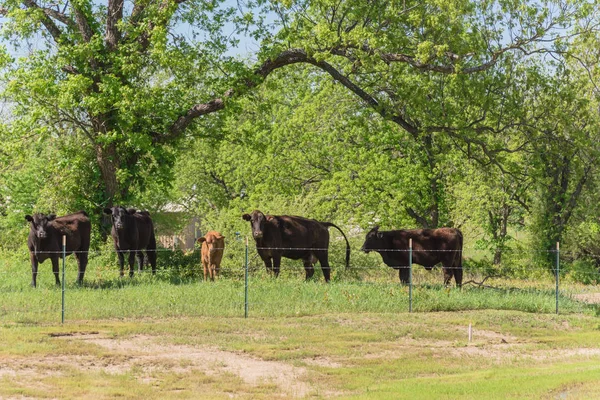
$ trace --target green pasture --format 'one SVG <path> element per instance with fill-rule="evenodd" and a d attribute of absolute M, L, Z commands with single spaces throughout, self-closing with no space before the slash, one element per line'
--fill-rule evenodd
<path fill-rule="evenodd" d="M 161 254 L 158 272 L 153 277 L 147 269 L 141 273 L 136 270 L 133 278 L 120 278 L 114 254 L 92 256 L 82 287 L 76 284 L 76 263 L 73 255 L 66 258 L 65 320 L 92 320 L 116 318 L 155 318 L 200 316 L 215 317 L 244 317 L 245 300 L 244 261 L 226 263 L 217 282 L 203 282 L 197 254 L 165 253 Z M 338 267 L 333 269 L 331 284 L 325 284 L 318 266 L 312 280 L 304 282 L 304 271 L 300 262 L 285 261 L 280 277 L 276 279 L 267 275 L 259 259 L 255 257 L 249 260 L 248 305 L 249 315 L 255 317 L 280 317 L 318 315 L 330 313 L 405 312 L 409 310 L 409 288 L 399 284 L 397 272 L 389 268 L 366 264 L 346 270 Z M 442 286 L 442 272 L 438 269 L 429 272 L 415 265 L 412 304 L 413 312 L 481 310 L 487 309 L 520 311 L 534 313 L 554 313 L 556 308 L 555 284 L 550 273 L 538 279 L 523 280 L 492 279 L 485 282 L 490 288 L 468 283 L 461 289 Z M 37 288 L 30 288 L 31 274 L 28 260 L 19 253 L 0 261 L 0 321 L 36 323 L 49 323 L 61 321 L 61 288 L 55 285 L 50 262 L 40 263 Z M 595 307 L 575 300 L 571 293 L 580 291 L 582 286 L 562 285 L 559 294 L 559 313 L 596 313 Z M 465 281 L 482 282 L 481 275 L 475 272 L 465 274 Z M 175 264 L 171 267 L 165 264 L 170 261 Z"/>
<path fill-rule="evenodd" d="M 119 278 L 114 256 L 108 255 L 93 256 L 82 287 L 75 284 L 76 264 L 72 256 L 67 258 L 65 324 L 61 324 L 61 288 L 55 286 L 49 262 L 41 264 L 37 289 L 29 286 L 31 276 L 27 258 L 20 254 L 5 254 L 0 263 L 0 397 L 15 398 L 207 398 L 233 398 L 252 399 L 289 398 L 410 399 L 555 398 L 584 399 L 600 397 L 600 312 L 598 306 L 578 301 L 575 294 L 600 292 L 600 288 L 564 282 L 559 295 L 560 314 L 556 316 L 554 282 L 550 274 L 526 280 L 498 278 L 485 281 L 489 288 L 467 283 L 462 289 L 441 286 L 441 271 L 416 268 L 413 295 L 413 313 L 408 313 L 408 288 L 399 284 L 396 272 L 373 264 L 347 271 L 334 266 L 332 281 L 325 285 L 318 267 L 314 279 L 305 283 L 300 263 L 286 262 L 280 278 L 270 278 L 255 257 L 250 259 L 249 318 L 244 318 L 244 296 L 243 263 L 230 259 L 217 282 L 203 282 L 196 254 L 163 254 L 157 275 L 136 272 L 134 278 Z M 203 363 L 185 357 L 200 348 L 274 366 L 274 371 L 293 371 L 276 378 L 249 382 L 232 370 L 226 369 L 227 361 Z M 465 278 L 481 282 L 482 275 L 472 270 Z M 473 341 L 468 341 L 468 324 L 473 328 Z M 166 353 L 184 354 L 182 360 Z"/>
<path fill-rule="evenodd" d="M 420 399 L 432 398 L 455 399 L 511 398 L 518 399 L 561 398 L 589 399 L 598 397 L 600 379 L 599 322 L 597 317 L 579 314 L 561 315 L 523 313 L 518 311 L 481 310 L 477 311 L 405 313 L 334 313 L 295 317 L 208 317 L 146 318 L 75 321 L 64 325 L 37 323 L 3 323 L 0 333 L 0 355 L 5 372 L 0 379 L 0 396 L 12 398 L 174 398 L 223 398 L 262 399 L 277 398 Z M 141 337 L 150 345 L 200 349 L 209 348 L 254 360 L 261 360 L 295 369 L 299 375 L 249 384 L 230 372 L 215 374 L 189 368 L 190 361 L 167 359 L 159 364 L 140 348 L 128 349 L 127 343 L 135 343 Z M 110 350 L 88 338 L 117 342 L 124 347 Z M 300 385 L 305 388 L 301 393 L 285 390 L 286 385 Z M 475 330 L 471 344 L 467 338 L 467 328 L 470 323 Z M 114 370 L 120 364 L 128 368 Z M 224 365 L 210 365 L 217 370 Z M 5 373 L 16 369 L 19 373 Z"/>

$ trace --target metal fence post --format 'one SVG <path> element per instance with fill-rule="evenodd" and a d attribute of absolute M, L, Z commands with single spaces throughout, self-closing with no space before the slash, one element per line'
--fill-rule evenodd
<path fill-rule="evenodd" d="M 248 237 L 246 237 L 245 250 L 245 318 L 249 317 L 248 316 Z"/>
<path fill-rule="evenodd" d="M 66 248 L 66 235 L 63 235 L 62 240 L 62 300 L 62 304 L 61 323 L 64 323 L 65 315 L 65 270 Z"/>
<path fill-rule="evenodd" d="M 556 287 L 555 291 L 556 299 L 556 313 L 558 316 L 559 312 L 559 262 L 560 246 L 558 241 L 556 244 L 556 266 L 555 275 Z"/>
<path fill-rule="evenodd" d="M 409 312 L 413 313 L 412 312 L 412 249 L 412 238 L 410 238 L 409 241 Z"/>

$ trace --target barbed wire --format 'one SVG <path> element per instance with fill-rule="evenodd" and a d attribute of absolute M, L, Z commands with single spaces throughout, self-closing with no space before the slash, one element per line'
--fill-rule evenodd
<path fill-rule="evenodd" d="M 189 250 L 177 249 L 158 248 L 154 249 L 141 249 L 129 250 L 117 249 L 104 250 L 100 249 L 84 250 L 66 250 L 66 254 L 79 254 L 83 253 L 94 254 L 118 253 L 127 254 L 131 252 L 136 253 L 140 252 L 147 253 L 175 252 L 180 251 L 186 254 L 197 253 L 201 253 L 200 249 Z M 465 250 L 485 252 L 494 252 L 495 250 L 475 248 L 451 249 L 411 249 L 405 248 L 401 249 L 391 248 L 384 248 L 382 249 L 368 249 L 369 252 L 377 253 L 380 252 L 401 252 L 406 253 L 411 252 L 415 253 L 460 252 L 465 253 Z M 249 246 L 248 250 L 271 250 L 294 251 L 322 251 L 333 252 L 331 248 L 301 247 L 259 247 Z M 516 254 L 539 253 L 555 253 L 559 252 L 557 249 L 507 249 L 502 253 Z M 30 250 L 30 253 L 39 254 L 63 254 L 63 250 Z M 561 255 L 562 254 L 595 256 L 595 254 L 574 253 L 570 251 L 560 251 Z M 358 253 L 365 252 L 362 249 L 350 248 L 351 252 Z M 221 250 L 226 251 L 232 247 L 224 247 L 222 248 L 214 248 L 211 250 Z M 243 247 L 233 247 L 238 250 L 245 248 Z M 343 250 L 337 249 L 335 250 L 345 252 L 345 247 Z M 600 258 L 600 254 L 596 255 Z"/>
<path fill-rule="evenodd" d="M 500 272 L 503 270 L 524 271 L 563 272 L 572 272 L 571 268 L 560 267 L 539 265 L 527 266 L 487 268 L 466 266 L 453 266 L 445 267 L 438 265 L 431 267 L 426 267 L 413 262 L 413 266 L 407 265 L 392 266 L 382 265 L 352 265 L 348 268 L 337 266 L 327 268 L 331 271 L 343 271 L 347 272 L 371 270 L 382 271 L 390 271 L 407 270 L 420 271 L 424 270 L 428 272 L 446 269 L 453 271 L 456 270 L 462 270 L 466 274 L 483 274 L 489 272 Z M 163 274 L 172 274 L 178 272 L 195 272 L 202 273 L 204 270 L 202 266 L 198 265 L 193 267 L 187 266 L 165 267 L 161 266 L 156 268 L 154 275 Z M 112 265 L 108 268 L 104 267 L 93 267 L 87 266 L 85 273 L 87 274 L 100 271 L 112 272 L 113 271 L 119 271 L 118 265 Z M 219 272 L 237 272 L 242 273 L 246 270 L 244 264 L 237 267 L 231 266 L 219 266 Z M 280 271 L 289 270 L 305 271 L 304 265 L 299 263 L 290 264 L 280 265 Z M 38 271 L 34 272 L 28 269 L 23 269 L 23 274 L 34 274 L 47 273 L 46 264 L 38 264 Z M 136 263 L 133 270 L 135 274 L 152 274 L 152 269 L 150 265 L 144 265 L 144 270 L 139 270 Z M 578 270 L 577 273 L 581 275 L 600 276 L 600 270 L 592 271 Z M 267 268 L 263 265 L 249 265 L 248 270 L 252 273 Z M 130 270 L 129 265 L 125 265 L 123 271 L 128 274 Z M 314 264 L 312 268 L 316 271 L 324 269 Z M 13 274 L 13 271 L 3 270 L 0 274 Z M 77 267 L 72 269 L 77 272 Z M 39 269 L 45 269 L 41 272 Z"/>

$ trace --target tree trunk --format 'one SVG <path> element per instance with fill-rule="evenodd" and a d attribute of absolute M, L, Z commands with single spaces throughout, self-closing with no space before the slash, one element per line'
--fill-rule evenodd
<path fill-rule="evenodd" d="M 111 144 L 104 146 L 98 144 L 95 146 L 96 154 L 96 159 L 101 173 L 101 177 L 103 182 L 106 204 L 107 207 L 111 207 L 118 199 L 119 189 L 119 185 L 117 179 L 117 168 L 118 162 L 115 144 Z"/>

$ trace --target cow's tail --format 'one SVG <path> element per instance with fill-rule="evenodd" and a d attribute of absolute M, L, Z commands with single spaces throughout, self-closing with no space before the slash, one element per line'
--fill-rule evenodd
<path fill-rule="evenodd" d="M 323 222 L 323 224 L 327 227 L 333 227 L 337 229 L 343 236 L 346 242 L 346 259 L 345 268 L 347 269 L 349 268 L 350 256 L 350 247 L 349 242 L 346 236 L 342 230 L 337 226 L 334 224 L 330 222 Z"/>

